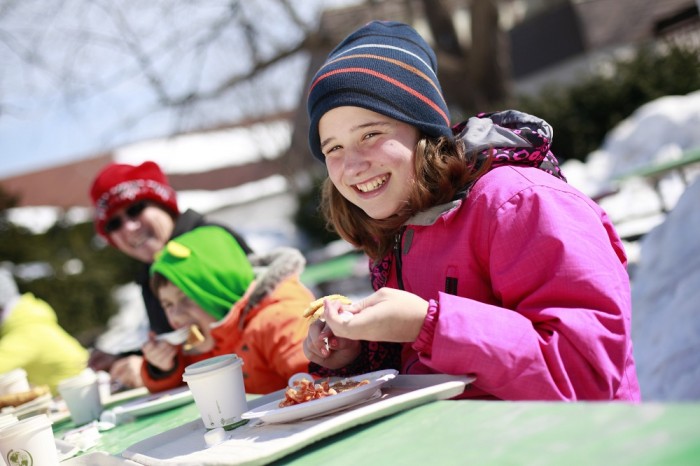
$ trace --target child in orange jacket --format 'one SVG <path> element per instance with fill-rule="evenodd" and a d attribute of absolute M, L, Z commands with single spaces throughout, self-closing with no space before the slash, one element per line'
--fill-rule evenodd
<path fill-rule="evenodd" d="M 151 267 L 151 285 L 165 311 L 169 322 L 176 330 L 196 326 L 204 340 L 192 345 L 187 343 L 174 345 L 153 335 L 142 349 L 145 358 L 141 373 L 146 387 L 153 393 L 183 385 L 182 375 L 186 366 L 198 361 L 223 354 L 236 353 L 243 361 L 243 375 L 247 393 L 264 394 L 286 387 L 289 377 L 295 373 L 308 371 L 308 361 L 303 352 L 302 345 L 309 326 L 302 314 L 314 296 L 298 279 L 305 263 L 303 256 L 296 249 L 282 248 L 262 257 L 248 256 L 226 231 L 214 225 L 195 229 L 171 240 L 159 254 Z"/>

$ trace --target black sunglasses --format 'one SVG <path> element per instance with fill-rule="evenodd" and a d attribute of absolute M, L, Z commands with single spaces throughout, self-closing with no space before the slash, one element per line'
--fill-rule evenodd
<path fill-rule="evenodd" d="M 148 206 L 148 202 L 144 201 L 140 201 L 131 205 L 125 209 L 124 213 L 129 219 L 133 220 L 140 216 L 144 209 Z M 114 216 L 106 222 L 104 228 L 107 233 L 112 233 L 118 231 L 123 225 L 123 216 Z"/>

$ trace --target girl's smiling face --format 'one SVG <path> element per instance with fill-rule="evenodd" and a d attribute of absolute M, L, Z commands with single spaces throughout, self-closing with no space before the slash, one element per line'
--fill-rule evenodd
<path fill-rule="evenodd" d="M 336 188 L 345 198 L 360 208 L 370 217 L 376 219 L 385 219 L 392 215 L 406 202 L 415 177 L 414 158 L 416 146 L 420 136 L 418 129 L 410 125 L 372 111 L 359 107 L 345 106 L 335 108 L 324 114 L 319 121 L 319 130 L 321 149 L 324 154 L 329 177 Z"/>

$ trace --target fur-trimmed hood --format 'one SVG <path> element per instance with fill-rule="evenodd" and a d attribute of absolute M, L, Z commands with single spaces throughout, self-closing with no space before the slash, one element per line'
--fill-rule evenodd
<path fill-rule="evenodd" d="M 256 307 L 261 301 L 272 293 L 283 281 L 292 276 L 299 275 L 303 272 L 306 262 L 305 258 L 300 251 L 294 248 L 286 247 L 281 247 L 272 250 L 265 254 L 249 254 L 248 258 L 253 267 L 256 277 L 247 295 L 248 302 L 241 313 L 240 322 L 245 321 L 246 316 L 250 310 Z"/>
<path fill-rule="evenodd" d="M 481 164 L 490 158 L 491 169 L 506 165 L 527 166 L 538 168 L 566 182 L 566 180 L 560 169 L 557 159 L 550 150 L 553 137 L 553 129 L 546 121 L 538 117 L 516 110 L 506 110 L 500 112 L 482 113 L 454 126 L 455 138 L 462 143 L 467 151 L 475 152 Z M 468 193 L 471 186 L 467 186 L 457 198 L 446 204 L 438 205 L 414 215 L 407 223 L 413 225 L 431 225 L 444 213 L 451 210 L 461 204 L 462 200 Z"/>

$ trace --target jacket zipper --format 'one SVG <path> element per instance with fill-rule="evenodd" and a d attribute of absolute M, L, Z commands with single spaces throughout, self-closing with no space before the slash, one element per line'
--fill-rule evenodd
<path fill-rule="evenodd" d="M 394 241 L 394 252 L 396 267 L 397 278 L 399 289 L 404 290 L 404 285 L 402 275 L 402 256 L 401 249 L 402 237 L 406 227 L 402 226 L 399 231 L 395 234 Z"/>

